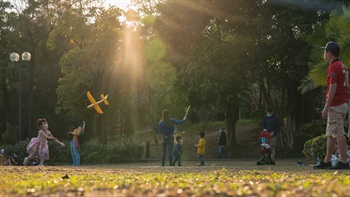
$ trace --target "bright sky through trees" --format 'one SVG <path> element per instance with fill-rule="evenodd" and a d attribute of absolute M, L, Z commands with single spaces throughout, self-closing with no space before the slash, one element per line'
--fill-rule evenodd
<path fill-rule="evenodd" d="M 115 6 L 125 10 L 129 4 L 130 4 L 132 0 L 105 0 L 104 2 L 104 6 L 107 8 L 112 5 L 113 6 Z M 10 2 L 14 4 L 17 4 L 21 1 L 17 0 L 7 0 Z"/>
<path fill-rule="evenodd" d="M 105 0 L 104 6 L 107 7 L 109 7 L 111 5 L 118 7 L 125 10 L 127 7 L 131 2 L 131 0 Z"/>

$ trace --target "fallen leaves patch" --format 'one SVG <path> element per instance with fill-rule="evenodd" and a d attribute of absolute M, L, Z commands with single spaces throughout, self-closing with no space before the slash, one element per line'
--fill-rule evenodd
<path fill-rule="evenodd" d="M 350 181 L 350 171 L 302 171 L 289 170 L 281 171 L 261 170 L 263 169 L 252 170 L 197 168 L 143 168 L 139 169 L 135 168 L 111 169 L 88 168 L 80 169 L 64 167 L 46 167 L 42 168 L 10 167 L 0 167 L 0 196 L 13 195 L 22 195 L 39 196 L 43 195 L 54 196 L 103 196 L 153 196 L 157 195 L 162 196 L 200 196 L 350 196 L 348 188 Z"/>

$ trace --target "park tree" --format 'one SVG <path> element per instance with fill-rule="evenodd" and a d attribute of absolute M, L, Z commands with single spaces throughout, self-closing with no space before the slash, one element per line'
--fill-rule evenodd
<path fill-rule="evenodd" d="M 19 36 L 18 32 L 14 31 L 11 27 L 11 18 L 16 18 L 16 13 L 6 11 L 11 8 L 11 4 L 8 2 L 0 1 L 0 27 L 1 25 L 0 34 L 0 83 L 1 89 L 0 96 L 1 100 L 0 109 L 0 141 L 2 141 L 2 135 L 7 129 L 7 125 L 17 125 L 17 102 L 12 102 L 12 98 L 17 98 L 18 76 L 18 69 L 12 64 L 10 64 L 9 55 L 20 43 L 16 41 Z"/>
<path fill-rule="evenodd" d="M 302 123 L 311 121 L 313 93 L 303 95 L 297 90 L 302 78 L 308 71 L 307 64 L 310 51 L 310 47 L 305 40 L 305 36 L 314 31 L 314 27 L 325 20 L 329 11 L 329 7 L 321 5 L 323 1 L 258 1 L 185 1 L 166 1 L 157 7 L 159 14 L 155 28 L 157 33 L 167 46 L 167 58 L 176 69 L 181 87 L 186 89 L 190 103 L 200 108 L 200 105 L 212 105 L 221 106 L 225 111 L 228 131 L 231 147 L 235 144 L 235 124 L 239 117 L 239 109 L 242 105 L 242 100 L 249 99 L 251 85 L 258 84 L 261 97 L 260 105 L 273 106 L 283 117 L 287 117 L 286 128 L 280 137 L 284 145 L 291 149 L 295 138 L 299 135 L 299 127 Z M 332 2 L 333 7 L 338 7 L 337 2 Z"/>
<path fill-rule="evenodd" d="M 334 41 L 338 42 L 341 48 L 340 58 L 347 67 L 349 66 L 350 62 L 349 56 L 350 52 L 350 41 L 346 32 L 348 31 L 348 22 L 350 18 L 349 16 L 350 10 L 345 6 L 340 10 L 334 10 L 331 12 L 329 20 L 324 25 L 317 27 L 317 36 L 310 36 L 306 39 L 309 43 L 309 44 L 314 46 L 311 53 L 310 57 L 309 66 L 310 70 L 308 74 L 302 81 L 302 83 L 299 88 L 302 93 L 313 91 L 317 89 L 326 85 L 326 74 L 329 64 L 324 61 L 322 51 L 320 50 L 320 46 L 324 46 L 326 42 L 330 41 Z"/>
<path fill-rule="evenodd" d="M 244 42 L 250 41 L 247 37 L 237 34 L 237 26 L 232 24 L 237 20 L 236 16 L 243 18 L 240 14 L 246 14 L 240 10 L 242 4 L 225 1 L 216 2 L 206 1 L 168 1 L 158 7 L 160 14 L 154 27 L 162 40 L 166 43 L 167 49 L 167 58 L 176 69 L 178 73 L 178 80 L 181 88 L 187 92 L 189 100 L 193 110 L 202 110 L 205 105 L 209 109 L 213 107 L 219 107 L 225 110 L 230 146 L 235 146 L 235 124 L 239 117 L 238 112 L 241 103 L 239 97 L 242 91 L 243 81 L 246 77 L 246 69 L 243 69 L 243 65 L 249 66 L 246 60 L 246 49 Z M 241 50 L 232 50 L 232 45 L 236 49 Z M 234 16 L 227 13 L 235 13 Z"/>
<path fill-rule="evenodd" d="M 164 109 L 170 110 L 172 116 L 176 118 L 183 116 L 185 112 L 184 110 L 188 105 L 187 96 L 186 92 L 177 86 L 178 80 L 178 74 L 176 69 L 172 63 L 168 61 L 167 49 L 168 47 L 166 42 L 164 42 L 156 32 L 155 25 L 158 13 L 156 7 L 164 1 L 141 1 L 135 1 L 135 5 L 139 9 L 127 11 L 126 16 L 130 25 L 128 29 L 132 28 L 134 31 L 132 38 L 136 44 L 131 48 L 137 48 L 132 52 L 137 55 L 135 59 L 140 58 L 139 68 L 143 72 L 138 72 L 136 76 L 138 76 L 138 88 L 137 100 L 132 102 L 138 107 L 138 114 L 142 114 L 140 124 L 146 125 L 150 125 L 154 128 L 161 118 L 161 114 Z"/>
<path fill-rule="evenodd" d="M 313 101 L 314 95 L 310 93 L 302 95 L 298 90 L 299 82 L 308 71 L 307 64 L 310 51 L 310 47 L 304 39 L 307 34 L 313 31 L 313 26 L 324 19 L 324 14 L 318 14 L 324 12 L 321 7 L 316 6 L 313 10 L 308 7 L 309 2 L 303 2 L 299 1 L 293 3 L 285 1 L 267 1 L 262 3 L 259 12 L 256 23 L 257 31 L 255 35 L 256 45 L 256 51 L 252 52 L 254 60 L 253 75 L 259 85 L 262 97 L 265 102 L 265 106 L 272 106 L 282 117 L 286 117 L 286 124 L 279 136 L 283 146 L 292 149 L 294 144 L 294 140 L 300 135 L 299 128 L 302 123 L 310 122 L 312 117 Z"/>
<path fill-rule="evenodd" d="M 13 51 L 30 51 L 33 57 L 24 76 L 25 81 L 24 88 L 29 93 L 25 103 L 28 114 L 28 137 L 33 127 L 29 125 L 34 117 L 44 117 L 55 119 L 54 123 L 63 128 L 59 123 L 75 119 L 86 120 L 88 128 L 96 131 L 90 135 L 96 135 L 100 142 L 106 144 L 108 135 L 115 131 L 119 119 L 124 121 L 122 134 L 132 135 L 135 126 L 153 125 L 159 120 L 161 112 L 164 108 L 169 109 L 174 117 L 182 117 L 185 107 L 191 104 L 190 120 L 196 122 L 200 115 L 209 120 L 225 115 L 230 147 L 235 147 L 235 126 L 237 121 L 251 106 L 252 98 L 257 99 L 258 108 L 263 109 L 267 106 L 273 106 L 276 112 L 287 120 L 285 128 L 280 136 L 283 143 L 287 148 L 292 148 L 301 124 L 311 121 L 311 115 L 320 91 L 317 76 L 321 76 L 327 66 L 320 58 L 318 52 L 310 50 L 315 46 L 322 46 L 327 39 L 339 41 L 345 54 L 347 54 L 347 22 L 346 14 L 342 15 L 340 1 L 309 0 L 305 1 L 263 0 L 238 0 L 232 1 L 190 0 L 186 1 L 164 0 L 160 1 L 146 0 L 134 1 L 140 6 L 140 10 L 130 10 L 126 12 L 114 7 L 108 9 L 98 6 L 98 0 L 33 1 L 29 0 L 17 0 L 25 3 L 17 8 L 16 12 L 7 13 L 3 10 L 8 4 L 2 4 L 1 16 L 9 19 L 2 21 L 1 37 L 6 39 L 0 40 L 2 50 L 3 62 L 6 67 L 1 67 L 2 107 L 10 113 L 1 113 L 8 122 L 16 124 L 16 102 L 10 101 L 9 97 L 17 96 L 17 70 L 9 63 L 7 55 Z M 101 93 L 109 93 L 110 107 L 101 106 L 106 114 L 98 115 L 92 110 L 85 109 L 89 103 L 85 96 L 88 89 L 96 98 Z M 324 67 L 312 66 L 309 74 L 308 62 L 310 56 L 317 54 L 316 59 Z M 332 9 L 339 10 L 332 13 L 330 22 L 324 26 Z M 343 55 L 345 63 L 349 60 Z M 317 88 L 312 91 L 305 91 L 313 88 Z"/>
<path fill-rule="evenodd" d="M 40 107 L 45 108 L 45 104 L 39 103 L 43 106 L 38 107 L 34 102 L 34 93 L 37 95 L 36 87 L 40 77 L 40 76 L 45 74 L 40 72 L 46 67 L 51 67 L 52 63 L 47 61 L 45 55 L 46 47 L 45 42 L 49 34 L 54 29 L 54 22 L 51 20 L 55 10 L 50 9 L 50 2 L 43 0 L 41 1 L 25 0 L 14 1 L 13 9 L 17 12 L 17 17 L 10 21 L 13 31 L 19 32 L 19 37 L 22 43 L 15 51 L 22 52 L 27 51 L 31 53 L 31 59 L 25 67 L 24 72 L 27 72 L 28 74 L 24 89 L 28 93 L 27 102 L 25 109 L 27 109 L 27 117 L 24 122 L 28 124 L 24 137 L 31 137 L 33 131 L 37 129 L 33 124 L 34 120 L 33 117 L 38 117 L 36 111 L 34 110 L 39 108 L 40 114 L 44 114 L 40 111 Z M 47 93 L 47 95 L 52 95 L 56 86 L 53 82 L 52 86 L 46 89 L 52 91 Z M 55 78 L 52 75 L 51 79 Z M 52 99 L 47 99 L 48 101 Z M 56 73 L 54 72 L 50 74 Z"/>
<path fill-rule="evenodd" d="M 82 6 L 70 6 L 64 12 L 62 17 L 57 18 L 57 26 L 50 36 L 48 43 L 48 47 L 55 48 L 59 43 L 59 41 L 63 39 L 65 43 L 69 45 L 68 49 L 60 60 L 60 65 L 63 76 L 59 80 L 59 85 L 56 91 L 58 95 L 58 103 L 57 112 L 66 112 L 71 116 L 80 119 L 86 118 L 92 129 L 98 137 L 99 143 L 107 144 L 107 131 L 114 128 L 108 122 L 108 120 L 116 120 L 118 112 L 117 110 L 120 93 L 118 89 L 120 80 L 123 75 L 121 65 L 120 55 L 122 25 L 119 19 L 122 13 L 120 9 L 112 7 L 107 10 L 85 4 Z M 85 94 L 90 90 L 97 100 L 100 93 L 110 93 L 110 107 L 106 108 L 102 107 L 104 114 L 98 115 L 93 111 L 85 108 L 89 104 Z"/>

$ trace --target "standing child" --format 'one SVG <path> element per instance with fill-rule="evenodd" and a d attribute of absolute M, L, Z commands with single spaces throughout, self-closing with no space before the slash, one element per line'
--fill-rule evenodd
<path fill-rule="evenodd" d="M 80 166 L 80 157 L 79 150 L 78 150 L 80 145 L 79 142 L 79 138 L 78 138 L 82 133 L 82 129 L 78 122 L 79 121 L 74 121 L 73 120 L 72 125 L 74 129 L 75 130 L 68 132 L 73 136 L 71 141 L 70 144 L 70 149 L 72 157 L 73 162 L 73 166 Z"/>
<path fill-rule="evenodd" d="M 218 139 L 219 153 L 219 159 L 222 159 L 224 154 L 227 157 L 229 157 L 229 155 L 225 150 L 224 148 L 226 144 L 226 134 L 224 130 L 222 129 L 224 128 L 220 128 L 219 130 L 220 134 Z"/>
<path fill-rule="evenodd" d="M 65 146 L 65 144 L 57 140 L 57 138 L 53 137 L 51 133 L 48 129 L 48 123 L 46 119 L 41 118 L 37 120 L 37 126 L 39 130 L 38 135 L 36 138 L 32 138 L 27 147 L 27 153 L 30 155 L 24 159 L 23 165 L 26 166 L 28 165 L 29 161 L 33 159 L 38 158 L 40 159 L 40 163 L 39 166 L 43 166 L 45 160 L 49 160 L 49 152 L 48 143 L 47 139 L 50 139 L 56 142 L 62 146 Z"/>
<path fill-rule="evenodd" d="M 175 159 L 172 165 L 175 166 L 176 161 L 178 161 L 178 166 L 181 166 L 181 162 L 182 148 L 182 138 L 181 136 L 177 136 L 176 139 L 177 142 L 174 149 L 173 154 L 175 158 Z"/>
<path fill-rule="evenodd" d="M 205 166 L 206 163 L 204 159 L 205 149 L 205 147 L 206 143 L 204 138 L 205 134 L 205 133 L 206 132 L 202 131 L 200 132 L 199 132 L 198 136 L 200 139 L 199 138 L 199 143 L 196 145 L 194 145 L 198 148 L 197 155 L 198 157 L 201 162 L 199 166 Z"/>

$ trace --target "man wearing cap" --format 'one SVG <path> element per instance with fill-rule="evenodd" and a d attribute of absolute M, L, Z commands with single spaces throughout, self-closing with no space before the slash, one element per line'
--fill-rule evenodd
<path fill-rule="evenodd" d="M 325 159 L 313 168 L 317 169 L 349 169 L 349 166 L 346 161 L 346 143 L 344 127 L 344 120 L 348 110 L 348 73 L 347 69 L 342 62 L 338 59 L 340 48 L 338 44 L 334 42 L 328 42 L 325 47 L 321 47 L 324 51 L 324 58 L 327 63 L 331 63 L 327 70 L 327 77 L 326 102 L 323 109 L 322 113 L 322 117 L 327 119 L 327 126 L 326 130 L 327 142 L 327 149 Z M 336 144 L 338 146 L 340 154 L 339 160 L 336 165 L 332 167 L 330 160 Z"/>

